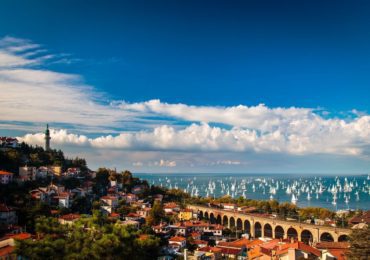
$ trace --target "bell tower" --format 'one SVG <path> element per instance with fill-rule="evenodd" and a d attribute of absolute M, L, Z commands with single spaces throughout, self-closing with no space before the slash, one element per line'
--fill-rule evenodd
<path fill-rule="evenodd" d="M 47 127 L 45 131 L 45 150 L 48 151 L 50 150 L 50 142 L 51 136 L 50 138 L 50 133 L 49 128 L 47 123 Z"/>

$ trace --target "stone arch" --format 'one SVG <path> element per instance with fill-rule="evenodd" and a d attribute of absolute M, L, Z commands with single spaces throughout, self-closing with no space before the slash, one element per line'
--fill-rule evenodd
<path fill-rule="evenodd" d="M 236 224 L 237 231 L 238 230 L 243 230 L 243 224 L 241 219 L 239 218 L 238 217 Z"/>
<path fill-rule="evenodd" d="M 235 218 L 234 217 L 230 217 L 229 221 L 230 223 L 230 228 L 236 227 L 235 226 Z"/>
<path fill-rule="evenodd" d="M 267 223 L 267 224 L 264 225 L 264 236 L 267 237 L 271 238 L 273 237 L 273 233 L 271 225 Z"/>
<path fill-rule="evenodd" d="M 323 242 L 334 242 L 334 238 L 333 237 L 330 233 L 326 232 L 325 232 L 321 234 L 320 237 L 320 241 Z"/>
<path fill-rule="evenodd" d="M 282 239 L 284 238 L 285 233 L 284 229 L 280 226 L 279 225 L 275 227 L 275 238 Z"/>
<path fill-rule="evenodd" d="M 218 215 L 216 219 L 216 223 L 221 225 L 222 224 L 222 220 L 221 215 Z"/>
<path fill-rule="evenodd" d="M 301 233 L 301 241 L 307 244 L 310 244 L 313 240 L 313 236 L 311 232 L 312 231 L 307 230 L 303 230 Z"/>
<path fill-rule="evenodd" d="M 340 235 L 338 238 L 338 242 L 344 242 L 349 241 L 349 236 L 344 234 L 345 235 Z"/>
<path fill-rule="evenodd" d="M 209 215 L 207 211 L 204 213 L 204 217 L 207 221 L 209 219 Z"/>
<path fill-rule="evenodd" d="M 260 223 L 258 222 L 257 221 L 254 225 L 255 237 L 257 238 L 262 236 L 262 227 Z"/>
<path fill-rule="evenodd" d="M 296 240 L 297 238 L 298 240 L 298 233 L 296 229 L 292 227 L 290 227 L 287 231 L 287 236 L 288 238 L 292 238 Z"/>
<path fill-rule="evenodd" d="M 210 216 L 210 222 L 211 224 L 215 224 L 216 222 L 216 220 L 213 213 L 211 213 Z"/>
<path fill-rule="evenodd" d="M 199 219 L 203 219 L 204 215 L 203 211 L 199 211 L 198 216 Z"/>
<path fill-rule="evenodd" d="M 228 218 L 225 214 L 225 216 L 223 216 L 223 221 L 222 224 L 223 222 L 223 226 L 228 227 Z"/>
<path fill-rule="evenodd" d="M 249 220 L 245 220 L 244 223 L 244 229 L 245 233 L 250 234 L 251 230 L 250 220 L 249 222 Z"/>

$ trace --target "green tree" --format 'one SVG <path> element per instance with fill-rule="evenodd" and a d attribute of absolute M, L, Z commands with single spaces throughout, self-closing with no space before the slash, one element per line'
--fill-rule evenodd
<path fill-rule="evenodd" d="M 366 259 L 370 256 L 370 228 L 368 227 L 364 229 L 359 229 L 353 230 L 351 235 L 350 236 L 350 250 L 348 254 L 349 259 L 359 260 Z"/>

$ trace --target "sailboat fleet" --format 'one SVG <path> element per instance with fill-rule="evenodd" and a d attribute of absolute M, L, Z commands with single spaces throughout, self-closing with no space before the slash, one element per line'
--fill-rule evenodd
<path fill-rule="evenodd" d="M 266 199 L 282 201 L 289 201 L 294 204 L 325 206 L 329 208 L 330 204 L 337 210 L 338 203 L 344 208 L 348 209 L 353 205 L 360 202 L 360 199 L 370 200 L 370 176 L 336 177 L 315 177 L 299 178 L 265 177 L 255 178 L 247 176 L 238 176 L 230 177 L 220 176 L 206 177 L 202 176 L 196 177 L 180 177 L 174 176 L 156 177 L 153 176 L 152 183 L 163 187 L 181 189 L 193 196 L 216 197 L 228 195 L 234 198 L 242 197 L 254 199 Z"/>

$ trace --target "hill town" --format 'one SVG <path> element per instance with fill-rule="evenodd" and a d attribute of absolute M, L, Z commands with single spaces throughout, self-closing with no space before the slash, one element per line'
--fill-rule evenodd
<path fill-rule="evenodd" d="M 369 234 L 370 212 L 352 211 L 333 212 L 323 208 L 301 208 L 289 203 L 280 203 L 275 200 L 259 201 L 241 197 L 236 199 L 226 196 L 219 198 L 192 196 L 179 189 L 169 189 L 148 184 L 146 180 L 138 179 L 129 171 L 118 172 L 114 169 L 102 168 L 92 172 L 83 158 L 66 158 L 61 150 L 52 149 L 50 133 L 47 125 L 45 132 L 45 147 L 31 146 L 12 137 L 0 137 L 0 259 L 190 259 L 356 259 L 357 253 L 370 255 L 368 243 L 370 239 Z"/>

